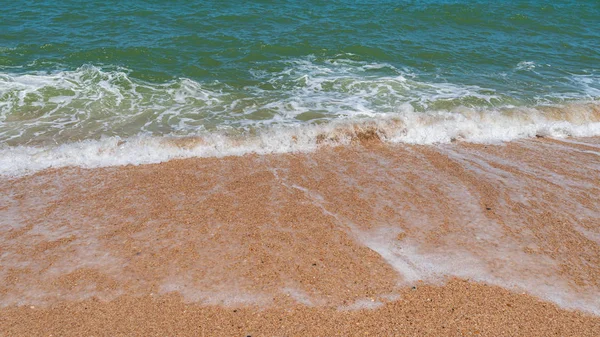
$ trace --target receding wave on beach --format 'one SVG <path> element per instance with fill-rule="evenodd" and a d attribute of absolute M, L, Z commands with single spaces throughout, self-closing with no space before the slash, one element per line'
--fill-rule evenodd
<path fill-rule="evenodd" d="M 561 320 L 572 316 L 563 310 L 578 310 L 577 323 L 569 329 L 597 332 L 600 294 L 600 232 L 597 225 L 600 214 L 600 142 L 598 138 L 526 139 L 497 144 L 452 143 L 431 145 L 389 144 L 369 132 L 355 135 L 356 141 L 343 146 L 325 147 L 310 152 L 183 159 L 158 164 L 87 169 L 74 167 L 46 170 L 30 175 L 2 179 L 0 186 L 3 197 L 1 246 L 2 308 L 17 315 L 31 306 L 51 316 L 64 313 L 51 308 L 65 300 L 85 304 L 94 310 L 137 297 L 150 296 L 185 310 L 224 310 L 246 312 L 251 306 L 268 312 L 296 308 L 308 317 L 320 311 L 389 310 L 406 301 L 425 301 L 426 305 L 447 305 L 448 298 L 465 302 L 469 296 L 501 302 L 505 311 L 533 309 Z M 531 304 L 514 309 L 515 298 Z M 370 319 L 386 321 L 387 313 Z M 416 298 L 418 291 L 427 291 L 427 297 Z M 500 321 L 507 317 L 494 310 Z M 144 309 L 154 305 L 143 300 Z"/>

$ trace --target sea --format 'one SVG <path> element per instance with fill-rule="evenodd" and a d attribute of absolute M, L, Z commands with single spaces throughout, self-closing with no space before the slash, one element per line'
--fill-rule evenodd
<path fill-rule="evenodd" d="M 92 167 L 163 162 L 175 158 L 204 157 L 313 151 L 325 146 L 345 146 L 365 134 L 373 135 L 385 143 L 434 144 L 454 142 L 499 143 L 534 137 L 587 137 L 600 135 L 600 2 L 596 0 L 562 1 L 464 1 L 427 0 L 417 1 L 364 0 L 198 1 L 48 1 L 3 0 L 0 12 L 0 176 L 18 176 L 46 169 L 71 166 Z"/>

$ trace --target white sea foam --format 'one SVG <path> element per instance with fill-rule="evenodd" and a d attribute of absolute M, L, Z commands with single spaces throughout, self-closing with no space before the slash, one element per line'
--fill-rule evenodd
<path fill-rule="evenodd" d="M 518 70 L 532 70 L 536 68 L 536 63 L 532 61 L 522 61 L 518 63 L 515 69 Z"/>
<path fill-rule="evenodd" d="M 50 168 L 77 166 L 87 168 L 136 164 L 158 163 L 177 158 L 214 157 L 254 153 L 263 154 L 312 151 L 322 146 L 349 144 L 369 132 L 385 142 L 394 143 L 431 144 L 457 141 L 492 143 L 539 136 L 550 137 L 586 137 L 600 135 L 600 115 L 595 105 L 573 105 L 561 108 L 559 114 L 531 108 L 497 111 L 466 109 L 456 111 L 416 112 L 409 107 L 401 114 L 383 116 L 377 119 L 364 119 L 360 121 L 342 120 L 319 125 L 296 125 L 274 126 L 260 129 L 253 134 L 234 135 L 223 132 L 204 133 L 194 137 L 160 137 L 148 135 L 140 135 L 127 138 L 113 137 L 55 145 L 35 146 L 0 146 L 0 174 L 12 176 L 26 174 Z"/>
<path fill-rule="evenodd" d="M 375 299 L 358 299 L 353 303 L 349 305 L 345 306 L 342 306 L 338 307 L 338 310 L 343 311 L 348 311 L 367 310 L 371 310 L 376 309 L 382 306 L 383 304 L 382 302 L 374 300 Z"/>
<path fill-rule="evenodd" d="M 489 110 L 514 105 L 518 98 L 506 96 L 493 89 L 470 85 L 445 82 L 431 82 L 430 78 L 417 75 L 409 69 L 400 69 L 388 64 L 360 62 L 344 59 L 320 60 L 311 57 L 286 61 L 283 69 L 277 72 L 267 72 L 259 69 L 251 70 L 254 84 L 239 89 L 220 82 L 199 82 L 184 77 L 161 83 L 149 83 L 130 76 L 130 70 L 123 68 L 103 68 L 87 65 L 75 70 L 52 73 L 15 74 L 11 73 L 0 73 L 0 141 L 13 145 L 63 143 L 75 140 L 98 139 L 103 136 L 131 137 L 139 134 L 192 136 L 203 130 L 216 131 L 226 129 L 247 130 L 272 125 L 290 125 L 305 124 L 307 120 L 328 121 L 343 119 L 380 118 L 389 115 L 402 117 L 408 108 L 418 112 L 452 110 L 461 106 L 478 107 Z M 597 96 L 598 79 L 594 76 L 576 76 L 571 78 L 575 92 L 564 97 L 592 99 Z M 540 102 L 552 102 L 541 97 Z"/>
<path fill-rule="evenodd" d="M 198 289 L 206 288 L 196 284 L 183 284 L 178 281 L 169 281 L 160 287 L 160 294 L 165 294 L 173 292 L 181 293 L 185 301 L 195 303 L 201 303 L 209 305 L 237 306 L 266 305 L 272 301 L 266 295 L 250 293 L 237 289 L 232 290 L 233 286 L 217 285 L 216 288 L 224 288 L 221 290 L 213 290 L 207 291 Z"/>
<path fill-rule="evenodd" d="M 537 136 L 559 137 L 600 135 L 600 113 L 594 100 L 598 95 L 598 79 L 591 75 L 573 75 L 571 80 L 587 103 L 573 102 L 553 107 L 514 107 L 515 99 L 478 86 L 424 81 L 408 69 L 399 69 L 389 64 L 360 62 L 341 57 L 320 61 L 313 57 L 286 61 L 279 72 L 268 72 L 258 69 L 251 70 L 257 84 L 235 89 L 219 82 L 203 83 L 183 78 L 164 83 L 149 83 L 130 77 L 128 69 L 85 66 L 75 70 L 54 73 L 16 74 L 0 74 L 0 175 L 21 175 L 45 169 L 70 166 L 93 167 L 134 164 L 156 163 L 178 158 L 312 151 L 320 146 L 351 143 L 362 132 L 372 132 L 384 142 L 420 144 L 446 143 L 457 140 L 471 142 L 498 142 Z M 533 65 L 525 61 L 520 67 Z"/>
<path fill-rule="evenodd" d="M 295 301 L 306 306 L 311 306 L 315 305 L 315 300 L 311 298 L 311 296 L 301 289 L 294 288 L 290 287 L 285 287 L 287 288 L 282 289 L 282 292 L 293 298 Z M 317 302 L 323 302 L 318 300 Z"/>

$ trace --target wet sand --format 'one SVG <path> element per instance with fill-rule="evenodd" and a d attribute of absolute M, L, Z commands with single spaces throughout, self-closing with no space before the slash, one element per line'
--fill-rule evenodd
<path fill-rule="evenodd" d="M 175 160 L 163 164 L 89 169 L 73 168 L 46 171 L 20 178 L 3 178 L 0 183 L 0 331 L 5 335 L 298 335 L 430 334 L 437 335 L 600 335 L 600 139 L 536 139 L 497 145 L 452 144 L 435 146 L 388 145 L 366 132 L 350 146 L 322 149 L 312 153 Z"/>
<path fill-rule="evenodd" d="M 254 307 L 229 308 L 184 303 L 179 296 L 141 297 L 124 296 L 109 302 L 90 300 L 79 302 L 62 302 L 47 308 L 13 307 L 3 310 L 0 320 L 5 335 L 12 336 L 40 335 L 47 336 L 163 336 L 167 335 L 188 336 L 286 336 L 290 335 L 333 336 L 339 335 L 348 336 L 363 335 L 386 336 L 421 336 L 425 335 L 446 336 L 597 336 L 600 326 L 599 318 L 562 310 L 529 296 L 516 294 L 500 288 L 456 280 L 443 287 L 425 286 L 401 292 L 402 299 L 384 305 L 377 309 L 353 311 L 341 311 L 334 308 L 296 306 L 258 309 Z"/>

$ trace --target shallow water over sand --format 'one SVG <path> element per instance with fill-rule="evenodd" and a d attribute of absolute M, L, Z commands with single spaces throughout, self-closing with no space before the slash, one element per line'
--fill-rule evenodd
<path fill-rule="evenodd" d="M 282 303 L 353 308 L 393 301 L 399 290 L 422 282 L 440 284 L 452 276 L 497 285 L 514 291 L 525 292 L 567 308 L 599 314 L 600 274 L 600 226 L 600 150 L 597 138 L 558 140 L 527 140 L 496 145 L 480 145 L 463 143 L 429 146 L 385 144 L 374 138 L 335 148 L 326 147 L 311 153 L 176 160 L 162 164 L 91 169 L 71 168 L 46 171 L 20 178 L 4 178 L 0 183 L 3 197 L 0 220 L 0 280 L 1 306 L 54 303 L 63 300 L 80 300 L 94 296 L 111 300 L 122 294 L 137 295 L 180 293 L 187 301 L 210 304 L 268 306 Z"/>

